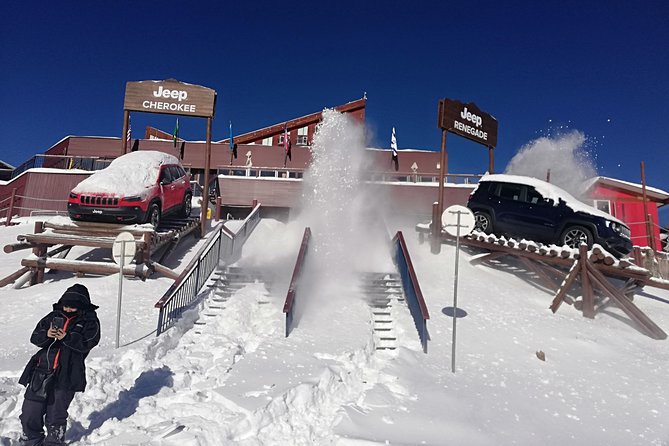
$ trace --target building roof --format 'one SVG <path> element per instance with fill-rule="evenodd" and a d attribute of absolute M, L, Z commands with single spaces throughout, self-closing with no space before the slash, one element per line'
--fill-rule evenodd
<path fill-rule="evenodd" d="M 307 126 L 312 124 L 316 124 L 322 120 L 322 111 L 320 111 L 286 121 L 271 125 L 267 127 L 242 134 L 233 136 L 236 144 L 248 144 L 261 139 L 280 134 L 284 131 L 285 127 L 289 131 Z M 334 107 L 334 109 L 342 113 L 361 113 L 364 120 L 364 112 L 366 105 L 366 97 L 349 102 L 345 104 Z M 145 139 L 159 139 L 172 140 L 172 134 L 166 132 L 152 127 L 146 127 Z M 229 143 L 229 138 L 213 142 L 219 143 Z"/>
<path fill-rule="evenodd" d="M 13 170 L 15 167 L 1 160 L 0 161 L 0 169 L 4 169 Z"/>
<path fill-rule="evenodd" d="M 640 196 L 643 194 L 643 185 L 603 176 L 599 176 L 588 180 L 585 184 L 585 192 L 591 191 L 593 189 L 597 186 L 601 186 L 619 190 Z M 646 194 L 648 199 L 663 205 L 669 204 L 669 192 L 657 188 L 646 186 Z"/>

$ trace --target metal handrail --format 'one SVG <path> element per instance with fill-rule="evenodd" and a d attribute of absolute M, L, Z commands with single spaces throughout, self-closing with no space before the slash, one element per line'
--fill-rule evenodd
<path fill-rule="evenodd" d="M 114 159 L 109 157 L 70 155 L 39 154 L 32 157 L 13 170 L 11 177 L 12 179 L 18 176 L 22 173 L 32 168 L 37 168 L 44 167 L 45 161 L 52 160 L 60 160 L 55 164 L 46 166 L 52 168 L 60 168 L 65 170 L 74 168 L 92 171 L 107 167 L 98 163 L 110 163 Z M 77 161 L 77 166 L 73 163 Z M 59 165 L 64 163 L 64 166 Z"/>
<path fill-rule="evenodd" d="M 223 260 L 230 262 L 237 258 L 244 243 L 259 221 L 261 204 L 257 204 L 236 233 L 232 234 L 222 221 L 214 229 L 214 233 L 211 238 L 201 249 L 161 298 L 154 306 L 159 309 L 157 328 L 156 332 L 157 336 L 173 326 L 185 311 L 196 306 L 200 301 L 200 291 L 205 285 L 207 279 Z"/>
<path fill-rule="evenodd" d="M 401 231 L 398 231 L 393 240 L 395 247 L 394 259 L 399 271 L 407 303 L 419 335 L 424 352 L 427 353 L 427 343 L 429 336 L 427 329 L 427 321 L 430 317 L 426 304 L 423 297 L 417 277 L 410 258 L 407 246 Z"/>
<path fill-rule="evenodd" d="M 294 309 L 298 283 L 302 272 L 308 250 L 309 241 L 311 236 L 311 231 L 309 227 L 306 227 L 304 233 L 300 248 L 289 287 L 284 305 L 283 311 L 286 315 L 285 336 L 288 337 L 293 327 L 294 313 Z"/>

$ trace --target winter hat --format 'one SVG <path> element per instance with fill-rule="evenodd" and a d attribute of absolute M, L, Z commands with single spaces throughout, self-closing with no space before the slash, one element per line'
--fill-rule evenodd
<path fill-rule="evenodd" d="M 83 310 L 88 309 L 97 309 L 98 307 L 92 304 L 91 304 L 88 290 L 83 284 L 75 284 L 67 289 L 56 305 L 61 307 L 66 306 Z"/>

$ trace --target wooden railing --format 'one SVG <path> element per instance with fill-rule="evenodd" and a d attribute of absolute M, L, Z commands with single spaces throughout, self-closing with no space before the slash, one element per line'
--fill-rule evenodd
<path fill-rule="evenodd" d="M 418 332 L 424 352 L 427 353 L 427 342 L 429 339 L 429 334 L 427 330 L 427 321 L 429 318 L 429 313 L 421 291 L 420 286 L 411 261 L 406 243 L 401 231 L 398 231 L 393 239 L 394 255 L 394 260 L 399 271 L 406 300 L 411 314 Z"/>
<path fill-rule="evenodd" d="M 284 305 L 283 311 L 286 315 L 285 335 L 287 338 L 292 330 L 294 317 L 296 296 L 297 292 L 297 287 L 306 258 L 311 232 L 309 227 L 305 228 L 305 229 L 302 241 L 289 287 Z"/>
<path fill-rule="evenodd" d="M 232 263 L 238 258 L 241 248 L 259 221 L 260 215 L 260 204 L 258 204 L 245 220 L 243 224 L 235 234 L 220 223 L 215 227 L 209 240 L 155 305 L 159 310 L 157 329 L 157 335 L 159 335 L 174 325 L 185 311 L 196 306 L 204 296 L 199 293 L 209 277 L 221 262 Z"/>

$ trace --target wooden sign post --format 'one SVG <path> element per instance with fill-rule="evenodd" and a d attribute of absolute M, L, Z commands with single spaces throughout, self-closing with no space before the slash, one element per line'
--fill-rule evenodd
<path fill-rule="evenodd" d="M 207 203 L 206 199 L 208 195 L 211 152 L 211 128 L 215 110 L 217 94 L 215 90 L 205 87 L 181 82 L 174 79 L 159 81 L 151 81 L 127 82 L 124 103 L 124 116 L 122 154 L 127 153 L 128 147 L 127 131 L 129 127 L 130 111 L 136 111 L 143 112 L 207 118 L 207 128 L 203 194 L 203 205 L 201 209 L 201 237 L 205 236 Z"/>
<path fill-rule="evenodd" d="M 439 101 L 438 110 L 438 126 L 442 131 L 442 137 L 439 182 L 439 193 L 436 214 L 441 217 L 443 210 L 443 198 L 445 177 L 448 173 L 448 158 L 446 146 L 446 133 L 451 132 L 488 147 L 489 153 L 489 173 L 494 173 L 494 148 L 497 144 L 497 136 L 498 124 L 496 119 L 491 115 L 482 111 L 473 103 L 465 103 L 445 98 Z M 432 237 L 431 252 L 436 254 L 440 253 L 441 237 L 441 229 L 440 222 L 432 218 Z"/>

